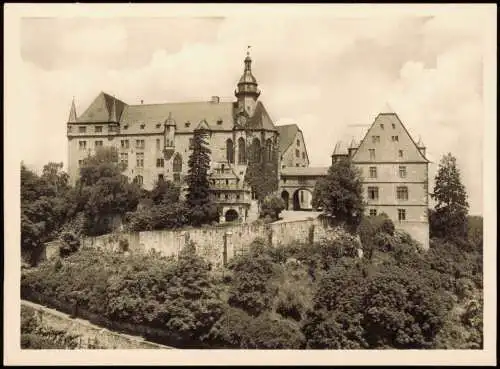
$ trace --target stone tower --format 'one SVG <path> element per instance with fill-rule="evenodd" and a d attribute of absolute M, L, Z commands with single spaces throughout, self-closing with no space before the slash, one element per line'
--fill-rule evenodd
<path fill-rule="evenodd" d="M 238 110 L 240 113 L 244 111 L 248 116 L 248 117 L 252 117 L 255 111 L 257 100 L 260 95 L 256 78 L 252 74 L 251 68 L 252 58 L 251 60 L 248 50 L 247 55 L 244 61 L 244 71 L 237 85 L 237 90 L 235 91 L 235 95 L 237 99 L 238 105 Z"/>

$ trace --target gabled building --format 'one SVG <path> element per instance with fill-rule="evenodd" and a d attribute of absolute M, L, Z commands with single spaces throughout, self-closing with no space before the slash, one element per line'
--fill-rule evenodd
<path fill-rule="evenodd" d="M 279 146 L 280 152 L 281 168 L 292 167 L 309 167 L 309 159 L 303 134 L 297 124 L 290 124 L 288 125 L 284 125 L 276 126 L 279 133 Z"/>
<path fill-rule="evenodd" d="M 252 61 L 248 53 L 244 61 L 244 70 L 235 90 L 235 101 L 223 102 L 216 96 L 207 101 L 152 104 L 129 104 L 102 91 L 79 117 L 73 100 L 71 106 L 67 126 L 68 152 L 68 170 L 71 182 L 75 183 L 79 175 L 79 169 L 88 155 L 93 155 L 98 147 L 112 146 L 118 149 L 120 162 L 126 166 L 124 175 L 150 190 L 158 180 L 170 180 L 184 188 L 195 128 L 204 128 L 208 133 L 207 139 L 211 154 L 213 196 L 224 208 L 230 219 L 236 217 L 245 219 L 250 205 L 254 200 L 247 196 L 247 186 L 243 183 L 247 165 L 251 162 L 272 161 L 274 153 L 279 151 L 279 132 L 259 97 L 261 93 L 257 81 L 252 72 Z M 288 143 L 284 157 L 294 156 L 293 164 L 309 164 L 302 134 L 295 124 L 284 136 Z M 230 188 L 224 188 L 227 179 Z M 297 158 L 296 149 L 300 151 Z"/>
<path fill-rule="evenodd" d="M 349 144 L 339 142 L 335 147 L 332 157 L 332 162 L 342 157 L 350 157 L 352 161 L 361 171 L 363 178 L 363 191 L 367 205 L 366 210 L 367 215 L 387 214 L 393 221 L 396 227 L 407 231 L 427 249 L 429 245 L 429 235 L 428 212 L 429 197 L 428 188 L 428 167 L 429 161 L 425 155 L 425 145 L 420 141 L 416 143 L 396 113 L 380 113 L 369 128 L 361 142 L 353 141 Z"/>

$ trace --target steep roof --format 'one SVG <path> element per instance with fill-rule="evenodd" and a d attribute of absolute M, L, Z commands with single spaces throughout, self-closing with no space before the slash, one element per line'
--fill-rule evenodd
<path fill-rule="evenodd" d="M 327 174 L 329 167 L 286 167 L 281 169 L 281 175 L 288 176 L 322 176 Z"/>
<path fill-rule="evenodd" d="M 296 135 L 299 130 L 299 128 L 297 124 L 287 124 L 289 125 L 284 125 L 276 126 L 276 128 L 279 134 L 279 145 L 280 153 L 284 153 L 293 142 Z"/>
<path fill-rule="evenodd" d="M 353 156 L 353 162 L 375 161 L 398 161 L 403 162 L 408 161 L 425 163 L 429 161 L 422 153 L 404 125 L 396 113 L 380 113 L 376 118 L 366 133 L 358 148 Z M 376 160 L 370 159 L 369 149 L 376 149 Z M 368 138 L 371 136 L 380 136 L 379 141 L 374 142 Z M 403 150 L 404 154 L 402 158 L 398 155 L 398 150 Z M 392 136 L 397 136 L 397 140 L 392 140 Z"/>
<path fill-rule="evenodd" d="M 348 155 L 348 147 L 349 147 L 345 141 L 338 141 L 335 145 L 334 150 L 332 156 L 339 155 Z"/>
<path fill-rule="evenodd" d="M 276 130 L 276 127 L 272 121 L 270 116 L 262 103 L 263 102 L 258 101 L 253 115 L 247 122 L 247 127 L 251 129 L 257 129 Z"/>
<path fill-rule="evenodd" d="M 84 112 L 77 120 L 83 123 L 99 123 L 106 122 L 110 121 L 112 113 L 113 107 L 113 101 L 114 99 L 116 116 L 117 120 L 119 120 L 124 109 L 127 105 L 122 101 L 106 93 L 101 92 Z"/>

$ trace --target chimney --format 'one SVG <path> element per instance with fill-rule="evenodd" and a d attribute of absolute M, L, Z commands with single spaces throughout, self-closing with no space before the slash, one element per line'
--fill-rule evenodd
<path fill-rule="evenodd" d="M 140 103 L 141 102 L 142 105 L 144 101 L 141 99 Z"/>
<path fill-rule="evenodd" d="M 221 101 L 220 100 L 219 96 L 212 96 L 211 98 L 211 102 L 215 104 L 217 104 Z"/>

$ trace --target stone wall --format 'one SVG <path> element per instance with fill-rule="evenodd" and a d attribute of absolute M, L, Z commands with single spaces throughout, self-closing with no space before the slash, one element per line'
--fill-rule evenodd
<path fill-rule="evenodd" d="M 78 335 L 81 339 L 81 348 L 86 348 L 86 343 L 97 339 L 99 345 L 109 349 L 117 348 L 120 349 L 173 349 L 170 347 L 146 341 L 141 337 L 132 336 L 113 332 L 109 330 L 95 325 L 81 319 L 74 319 L 63 313 L 22 299 L 21 304 L 24 308 L 35 312 L 41 324 L 46 327 L 54 329 L 66 331 L 69 335 Z"/>
<path fill-rule="evenodd" d="M 261 238 L 270 242 L 272 246 L 284 245 L 294 242 L 309 242 L 318 240 L 326 235 L 329 226 L 319 219 L 310 219 L 290 222 L 280 222 L 267 224 L 257 223 L 248 223 L 221 227 L 191 228 L 179 230 L 162 230 L 133 233 L 116 233 L 95 237 L 89 237 L 81 239 L 81 247 L 100 248 L 115 251 L 123 250 L 119 243 L 127 244 L 127 251 L 134 252 L 146 253 L 154 250 L 165 256 L 177 256 L 182 247 L 189 241 L 196 243 L 197 253 L 210 262 L 216 268 L 224 265 L 235 255 L 243 251 L 257 238 Z"/>

